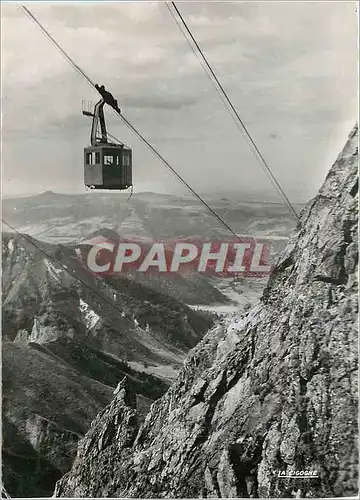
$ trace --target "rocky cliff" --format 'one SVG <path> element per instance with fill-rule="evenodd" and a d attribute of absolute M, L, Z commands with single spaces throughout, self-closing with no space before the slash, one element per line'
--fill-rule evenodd
<path fill-rule="evenodd" d="M 134 404 L 124 381 L 112 403 L 98 416 L 81 442 L 72 469 L 57 484 L 55 495 L 59 497 L 268 497 L 315 497 L 357 495 L 357 304 L 357 201 L 357 156 L 358 131 L 356 126 L 351 133 L 347 144 L 330 171 L 319 193 L 303 210 L 296 231 L 274 269 L 260 303 L 240 317 L 226 318 L 216 325 L 190 353 L 178 378 L 162 398 L 153 404 L 143 424 L 138 424 Z M 315 477 L 291 477 L 292 471 L 316 471 Z"/>

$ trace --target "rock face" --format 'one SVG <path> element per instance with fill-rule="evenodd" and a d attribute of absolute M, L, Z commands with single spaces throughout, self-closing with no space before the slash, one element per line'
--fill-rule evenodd
<path fill-rule="evenodd" d="M 164 396 L 153 404 L 143 424 L 139 426 L 131 400 L 121 389 L 111 404 L 99 415 L 81 443 L 72 469 L 57 484 L 55 496 L 179 498 L 200 497 L 314 497 L 356 495 L 357 491 L 357 293 L 357 150 L 358 132 L 356 127 L 351 133 L 347 144 L 330 171 L 319 193 L 302 212 L 296 231 L 273 271 L 260 303 L 241 317 L 226 318 L 216 325 L 190 353 L 178 378 Z M 279 472 L 297 471 L 316 471 L 316 478 L 280 477 Z"/>

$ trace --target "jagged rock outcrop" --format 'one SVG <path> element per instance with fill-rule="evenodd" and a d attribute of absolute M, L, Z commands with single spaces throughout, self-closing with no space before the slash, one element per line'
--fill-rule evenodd
<path fill-rule="evenodd" d="M 83 440 L 72 468 L 57 484 L 55 496 L 122 497 L 313 497 L 357 495 L 357 308 L 358 304 L 357 291 L 357 138 L 357 126 L 351 133 L 347 144 L 330 171 L 319 193 L 302 212 L 296 231 L 275 267 L 260 303 L 242 316 L 224 319 L 191 351 L 177 380 L 162 398 L 153 404 L 143 424 L 137 429 L 134 410 L 130 402 L 118 397 L 100 414 Z M 315 478 L 279 477 L 279 470 L 289 475 L 291 470 L 316 471 Z M 107 431 L 106 445 L 98 446 Z"/>
<path fill-rule="evenodd" d="M 92 463 L 99 461 L 99 465 L 98 472 L 94 478 L 94 482 L 99 482 L 103 484 L 103 496 L 109 496 L 114 487 L 114 480 L 109 480 L 109 477 L 115 477 L 119 471 L 117 460 L 118 456 L 118 450 L 121 450 L 121 456 L 130 458 L 131 449 L 137 434 L 139 427 L 136 408 L 136 400 L 125 377 L 119 384 L 114 392 L 115 397 L 111 404 L 100 413 L 93 422 L 85 438 L 80 442 L 76 458 L 76 462 L 84 462 L 85 469 L 82 472 L 91 478 L 93 472 L 92 467 Z M 87 496 L 87 487 L 82 488 L 82 481 L 76 482 L 77 496 Z M 123 477 L 127 472 L 122 472 Z"/>

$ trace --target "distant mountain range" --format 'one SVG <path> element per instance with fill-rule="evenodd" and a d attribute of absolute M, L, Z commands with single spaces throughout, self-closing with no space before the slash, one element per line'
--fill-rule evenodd
<path fill-rule="evenodd" d="M 124 194 L 100 193 L 90 193 L 82 195 L 65 195 L 46 192 L 40 195 L 30 197 L 3 200 L 3 217 L 21 232 L 25 232 L 33 236 L 50 241 L 74 242 L 86 237 L 96 230 L 107 228 L 115 231 L 123 237 L 140 236 L 156 239 L 174 238 L 191 236 L 209 239 L 214 238 L 228 238 L 232 236 L 197 199 L 150 193 L 134 194 L 129 200 Z M 280 204 L 261 202 L 253 202 L 230 198 L 219 198 L 210 201 L 211 207 L 241 236 L 248 235 L 259 238 L 272 239 L 272 241 L 285 241 L 296 223 L 288 208 Z"/>

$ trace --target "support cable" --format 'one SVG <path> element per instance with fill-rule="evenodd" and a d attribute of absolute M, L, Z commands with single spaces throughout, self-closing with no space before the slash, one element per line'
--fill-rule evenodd
<path fill-rule="evenodd" d="M 298 221 L 299 217 L 294 207 L 287 196 L 282 187 L 272 172 L 267 162 L 258 147 L 244 123 L 235 107 L 231 101 L 208 61 L 199 45 L 174 1 L 172 1 L 171 4 L 179 17 L 186 31 L 189 35 L 211 75 L 214 79 L 218 86 L 227 103 L 234 114 L 241 129 L 249 141 L 251 148 L 261 163 L 265 172 L 273 183 L 283 198 L 290 210 Z M 171 10 L 168 4 L 170 2 L 166 2 L 167 7 L 172 14 Z M 210 79 L 211 79 L 207 71 L 204 71 Z"/>

